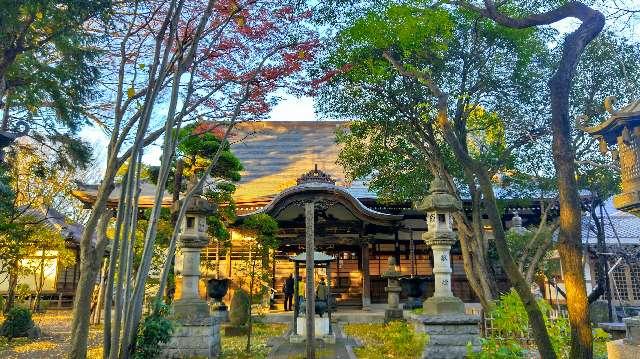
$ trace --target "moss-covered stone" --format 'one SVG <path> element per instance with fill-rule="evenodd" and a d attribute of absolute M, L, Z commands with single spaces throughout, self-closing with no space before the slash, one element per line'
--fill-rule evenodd
<path fill-rule="evenodd" d="M 243 326 L 247 324 L 249 317 L 249 296 L 245 290 L 238 288 L 234 293 L 230 306 L 229 318 L 232 326 Z"/>

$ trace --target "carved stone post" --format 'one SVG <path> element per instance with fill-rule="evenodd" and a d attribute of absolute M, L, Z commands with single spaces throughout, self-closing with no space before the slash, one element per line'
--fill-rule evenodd
<path fill-rule="evenodd" d="M 461 203 L 452 195 L 447 192 L 446 182 L 436 177 L 431 184 L 429 195 L 419 204 L 418 208 L 425 210 L 427 217 L 428 231 L 423 234 L 423 238 L 433 251 L 435 282 L 435 294 L 423 303 L 424 315 L 409 314 L 410 320 L 415 321 L 414 325 L 430 337 L 429 345 L 424 348 L 422 358 L 466 358 L 469 350 L 477 353 L 481 349 L 478 324 L 480 320 L 479 316 L 466 315 L 464 311 L 464 303 L 458 298 L 454 296 L 451 290 L 451 272 L 450 250 L 455 241 L 452 222 L 452 212 L 461 210 Z"/>
<path fill-rule="evenodd" d="M 202 249 L 208 245 L 209 241 L 207 233 L 207 227 L 206 218 L 208 214 L 212 213 L 212 206 L 203 198 L 196 195 L 186 204 L 187 210 L 180 227 L 179 246 L 182 252 L 182 260 L 177 262 L 177 275 L 182 277 L 181 284 L 180 297 L 174 303 L 174 313 L 177 318 L 209 317 L 209 308 L 205 300 L 201 298 L 199 292 L 200 270 L 200 254 Z"/>

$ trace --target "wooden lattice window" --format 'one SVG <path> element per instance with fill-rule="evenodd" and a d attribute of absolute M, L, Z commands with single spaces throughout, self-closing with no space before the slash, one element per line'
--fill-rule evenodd
<path fill-rule="evenodd" d="M 632 294 L 634 299 L 636 300 L 640 300 L 640 264 L 634 264 L 630 265 L 630 274 Z"/>
<path fill-rule="evenodd" d="M 613 297 L 617 299 L 625 301 L 629 300 L 629 289 L 627 284 L 626 271 L 624 265 L 618 265 L 611 274 L 614 283 L 613 290 Z"/>

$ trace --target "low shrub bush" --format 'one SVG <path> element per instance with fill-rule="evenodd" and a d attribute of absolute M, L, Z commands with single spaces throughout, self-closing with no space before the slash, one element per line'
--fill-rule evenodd
<path fill-rule="evenodd" d="M 27 337 L 33 337 L 31 338 L 39 337 L 39 332 L 32 319 L 31 312 L 29 309 L 21 307 L 13 307 L 7 314 L 5 320 L 0 328 L 0 335 L 8 338 Z"/>
<path fill-rule="evenodd" d="M 482 352 L 472 354 L 469 347 L 469 357 L 474 359 L 505 358 L 523 358 L 527 355 L 527 351 L 536 351 L 535 345 L 526 345 L 530 341 L 528 318 L 525 308 L 517 293 L 513 290 L 501 296 L 491 314 L 493 318 L 493 330 L 490 336 L 482 339 Z M 549 314 L 552 308 L 550 304 L 542 299 L 537 302 L 542 312 L 549 335 L 555 351 L 559 358 L 568 358 L 570 349 L 570 326 L 567 318 L 562 317 L 551 320 Z M 599 328 L 594 330 L 594 356 L 598 358 L 606 358 L 606 341 L 610 336 Z"/>
<path fill-rule="evenodd" d="M 159 301 L 154 303 L 153 309 L 149 315 L 145 317 L 139 331 L 136 341 L 136 350 L 134 358 L 138 359 L 151 358 L 157 357 L 161 351 L 160 343 L 168 343 L 173 332 L 173 324 L 167 317 L 169 313 L 169 306 Z"/>

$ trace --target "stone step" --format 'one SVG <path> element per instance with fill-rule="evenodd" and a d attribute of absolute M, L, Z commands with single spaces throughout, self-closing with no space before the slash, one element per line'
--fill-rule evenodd
<path fill-rule="evenodd" d="M 478 325 L 424 325 L 424 332 L 430 335 L 444 335 L 451 334 L 456 335 L 463 334 L 473 334 L 477 335 L 480 333 L 480 329 Z"/>
<path fill-rule="evenodd" d="M 467 346 L 433 346 L 429 344 L 425 349 L 423 353 L 422 358 L 433 359 L 462 359 L 467 357 L 468 351 Z"/>

